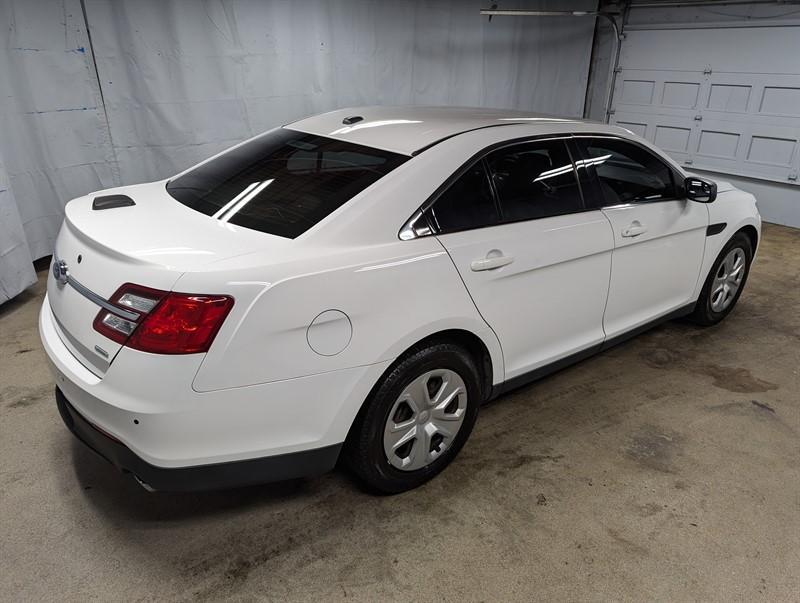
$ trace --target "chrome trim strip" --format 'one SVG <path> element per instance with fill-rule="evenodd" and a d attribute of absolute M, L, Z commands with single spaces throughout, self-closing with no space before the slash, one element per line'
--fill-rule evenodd
<path fill-rule="evenodd" d="M 118 316 L 130 321 L 137 322 L 140 317 L 140 314 L 121 308 L 109 302 L 83 285 L 70 274 L 64 263 L 65 274 L 63 279 L 56 279 L 60 285 L 70 285 L 80 294 L 102 308 Z M 53 260 L 53 265 L 58 264 L 59 259 L 54 253 Z"/>
<path fill-rule="evenodd" d="M 624 202 L 626 203 L 621 203 L 613 205 L 599 207 L 598 209 L 603 210 L 623 209 L 628 208 L 634 207 L 636 204 L 628 202 Z"/>
<path fill-rule="evenodd" d="M 424 218 L 422 210 L 417 210 L 404 225 L 399 232 L 398 235 L 401 240 L 409 240 L 433 234 L 427 223 L 417 228 L 416 222 Z"/>
<path fill-rule="evenodd" d="M 83 285 L 72 276 L 67 273 L 67 283 L 71 286 L 79 293 L 100 307 L 118 316 L 134 322 L 138 321 L 140 315 L 136 313 L 123 309 L 107 301 Z"/>

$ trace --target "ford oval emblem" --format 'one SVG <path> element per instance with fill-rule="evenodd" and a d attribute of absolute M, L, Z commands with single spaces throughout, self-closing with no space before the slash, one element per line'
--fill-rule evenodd
<path fill-rule="evenodd" d="M 68 268 L 66 262 L 62 260 L 53 261 L 52 272 L 55 279 L 59 284 L 64 285 L 68 282 Z"/>

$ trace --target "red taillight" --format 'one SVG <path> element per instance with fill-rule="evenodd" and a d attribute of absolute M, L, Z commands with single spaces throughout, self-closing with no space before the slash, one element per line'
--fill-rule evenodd
<path fill-rule="evenodd" d="M 206 352 L 233 305 L 233 298 L 226 296 L 212 296 L 170 293 L 143 321 L 126 343 L 128 347 L 147 352 L 165 354 L 182 354 Z"/>
<path fill-rule="evenodd" d="M 94 329 L 117 343 L 124 344 L 129 337 L 140 323 L 142 318 L 156 306 L 169 292 L 150 288 L 130 283 L 125 283 L 108 299 L 111 304 L 120 308 L 123 312 L 117 313 L 103 309 L 97 314 L 93 324 Z"/>
<path fill-rule="evenodd" d="M 113 311 L 101 310 L 94 321 L 94 329 L 117 342 L 140 351 L 161 354 L 184 354 L 206 352 L 234 303 L 232 297 L 221 295 L 171 293 L 126 283 L 108 300 L 114 305 L 137 315 L 136 320 L 117 315 Z"/>

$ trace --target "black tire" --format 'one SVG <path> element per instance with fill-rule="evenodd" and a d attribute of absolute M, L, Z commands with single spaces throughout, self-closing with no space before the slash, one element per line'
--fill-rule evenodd
<path fill-rule="evenodd" d="M 468 438 L 476 420 L 482 400 L 479 373 L 474 360 L 462 347 L 442 341 L 412 350 L 393 367 L 376 386 L 351 429 L 344 451 L 344 460 L 351 470 L 371 489 L 386 494 L 398 493 L 418 487 L 438 474 L 454 459 Z M 466 407 L 460 427 L 447 447 L 428 465 L 416 470 L 401 470 L 390 464 L 384 449 L 384 429 L 389 419 L 389 415 L 405 388 L 415 380 L 429 371 L 446 370 L 454 371 L 463 380 L 466 391 Z"/>
<path fill-rule="evenodd" d="M 738 232 L 726 244 L 716 259 L 707 277 L 694 310 L 690 318 L 694 322 L 703 326 L 715 325 L 725 318 L 734 308 L 745 287 L 753 257 L 753 250 L 750 238 L 742 232 Z M 743 251 L 745 259 L 744 274 L 738 288 L 727 307 L 718 312 L 712 308 L 712 288 L 715 278 L 719 273 L 724 260 L 729 253 L 735 248 L 739 248 Z"/>

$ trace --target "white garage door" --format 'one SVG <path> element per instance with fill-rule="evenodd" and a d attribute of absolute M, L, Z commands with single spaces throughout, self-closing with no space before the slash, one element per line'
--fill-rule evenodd
<path fill-rule="evenodd" d="M 688 169 L 699 169 L 799 185 L 800 161 L 800 27 L 763 27 L 641 30 L 627 31 L 622 46 L 613 99 L 611 121 L 629 129 L 660 146 Z"/>

